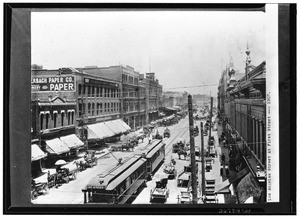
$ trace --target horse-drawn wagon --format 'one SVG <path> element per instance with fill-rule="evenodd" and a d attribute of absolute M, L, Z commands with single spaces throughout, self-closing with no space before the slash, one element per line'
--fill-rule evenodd
<path fill-rule="evenodd" d="M 154 202 L 165 203 L 167 199 L 169 196 L 169 189 L 167 189 L 168 176 L 165 174 L 161 174 L 160 177 L 159 181 L 156 181 L 156 187 L 150 191 L 150 202 Z"/>
<path fill-rule="evenodd" d="M 163 135 L 164 139 L 166 137 L 170 138 L 170 131 L 167 127 L 164 131 Z"/>

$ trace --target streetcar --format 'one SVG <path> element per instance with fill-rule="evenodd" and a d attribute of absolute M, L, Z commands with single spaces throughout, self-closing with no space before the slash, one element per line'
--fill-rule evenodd
<path fill-rule="evenodd" d="M 165 143 L 161 140 L 154 139 L 151 143 L 151 144 L 141 149 L 134 154 L 139 155 L 145 158 L 146 158 L 147 162 L 146 163 L 147 179 L 151 179 L 151 175 L 155 174 L 154 173 L 164 161 L 165 157 Z"/>
<path fill-rule="evenodd" d="M 119 204 L 130 203 L 130 198 L 137 194 L 139 189 L 145 184 L 146 173 L 146 159 L 139 155 L 135 155 L 131 157 L 123 161 L 123 162 L 107 172 L 93 177 L 90 181 L 82 191 L 84 194 L 84 203 L 87 204 L 97 203 L 108 204 Z"/>

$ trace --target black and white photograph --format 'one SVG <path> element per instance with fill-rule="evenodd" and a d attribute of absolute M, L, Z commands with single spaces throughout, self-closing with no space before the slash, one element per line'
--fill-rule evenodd
<path fill-rule="evenodd" d="M 250 205 L 264 205 L 281 202 L 281 188 L 279 159 L 278 56 L 278 4 L 264 4 L 263 7 L 241 8 L 160 9 L 118 8 L 66 8 L 30 9 L 30 115 L 29 121 L 31 145 L 24 141 L 22 147 L 31 148 L 31 158 L 28 164 L 30 175 L 29 203 L 33 206 L 58 205 L 101 206 L 183 206 L 193 205 L 215 207 Z M 236 213 L 250 213 L 251 208 L 245 208 Z"/>

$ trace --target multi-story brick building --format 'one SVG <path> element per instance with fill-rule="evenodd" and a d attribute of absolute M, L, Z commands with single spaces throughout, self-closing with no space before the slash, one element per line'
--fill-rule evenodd
<path fill-rule="evenodd" d="M 121 116 L 124 121 L 132 128 L 140 127 L 157 118 L 158 114 L 158 108 L 162 101 L 161 100 L 162 87 L 157 80 L 154 73 L 146 73 L 146 77 L 142 74 L 140 74 L 131 67 L 130 66 L 118 65 L 120 66 L 100 67 L 96 67 L 82 68 L 78 70 L 97 76 L 117 81 L 121 84 L 120 94 L 121 96 Z"/>
<path fill-rule="evenodd" d="M 140 97 L 139 84 L 139 73 L 132 68 L 133 67 L 120 65 L 119 66 L 101 67 L 88 67 L 80 69 L 80 70 L 85 72 L 96 76 L 105 78 L 116 81 L 120 84 L 119 94 L 120 100 L 120 108 L 121 118 L 132 128 L 145 124 L 146 116 L 146 109 L 144 109 L 144 104 L 140 102 L 146 101 L 144 97 Z"/>
<path fill-rule="evenodd" d="M 76 127 L 77 109 L 75 93 L 76 93 L 76 77 L 74 77 L 72 70 L 66 71 L 62 69 L 50 70 L 45 70 L 40 67 L 33 66 L 35 70 L 31 71 L 32 92 L 31 95 L 31 122 L 32 130 L 31 134 L 32 140 L 32 144 L 31 148 L 32 152 L 32 176 L 35 176 L 39 174 L 42 166 L 54 164 L 55 160 L 62 156 L 71 155 L 77 155 L 78 151 L 84 144 L 75 134 Z M 43 158 L 47 155 L 47 160 L 42 162 Z"/>
<path fill-rule="evenodd" d="M 266 116 L 265 93 L 266 85 L 266 79 L 265 60 L 257 66 L 251 65 L 250 52 L 248 47 L 246 53 L 247 55 L 245 71 L 243 76 L 238 79 L 236 77 L 236 73 L 232 62 L 223 73 L 219 82 L 218 93 L 218 103 L 219 115 L 223 123 L 223 130 L 226 134 L 228 144 L 232 146 L 233 152 L 231 166 L 238 171 L 244 168 L 249 169 L 253 178 L 257 179 L 252 182 L 257 182 L 256 186 L 252 185 L 250 187 L 257 191 L 264 190 L 266 185 L 264 171 L 266 168 Z M 265 199 L 264 192 L 261 191 L 259 200 L 263 202 Z"/>
<path fill-rule="evenodd" d="M 76 90 L 75 88 L 71 90 L 67 91 L 57 90 L 48 90 L 43 91 L 37 90 L 35 86 L 41 86 L 37 85 L 42 80 L 48 78 L 56 78 L 72 76 L 72 72 L 64 72 L 58 69 L 56 70 L 49 70 L 40 69 L 36 70 L 32 70 L 32 90 L 31 97 L 32 111 L 32 139 L 39 138 L 43 140 L 52 138 L 59 135 L 64 135 L 76 132 L 75 131 L 76 121 L 77 116 L 76 113 L 76 99 L 75 94 Z M 39 81 L 37 80 L 42 79 Z"/>
<path fill-rule="evenodd" d="M 155 79 L 155 73 L 153 72 L 149 73 L 146 73 L 146 83 L 148 94 L 148 103 L 149 101 L 148 108 L 148 112 L 149 120 L 150 122 L 157 119 L 158 118 L 159 108 L 161 106 L 162 102 L 161 95 L 162 97 L 162 87 L 159 83 L 158 79 Z"/>
<path fill-rule="evenodd" d="M 111 123 L 105 123 L 105 122 L 117 120 L 121 118 L 121 83 L 112 79 L 107 79 L 72 68 L 62 68 L 57 70 L 45 70 L 47 69 L 32 70 L 32 76 L 33 80 L 37 78 L 53 78 L 59 80 L 63 77 L 68 77 L 75 81 L 72 82 L 73 89 L 69 91 L 64 91 L 59 87 L 54 91 L 32 92 L 32 137 L 41 140 L 40 145 L 42 145 L 44 140 L 47 147 L 47 140 L 52 140 L 67 135 L 76 134 L 84 142 L 91 138 L 88 137 L 88 131 L 93 131 L 89 125 L 103 122 L 110 135 L 106 137 L 110 137 L 116 134 L 121 134 L 114 131 Z M 95 139 L 102 140 L 102 136 Z M 98 136 L 96 132 L 93 139 Z M 38 84 L 32 86 L 38 88 Z"/>

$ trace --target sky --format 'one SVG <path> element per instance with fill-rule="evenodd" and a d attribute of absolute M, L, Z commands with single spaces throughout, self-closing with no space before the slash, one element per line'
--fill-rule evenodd
<path fill-rule="evenodd" d="M 262 12 L 240 12 L 176 11 L 145 11 L 141 12 L 135 11 L 100 11 L 98 12 L 32 12 L 31 21 L 32 64 L 42 65 L 46 69 L 55 69 L 63 67 L 77 67 L 92 66 L 104 67 L 121 64 L 131 66 L 137 71 L 143 74 L 150 71 L 155 72 L 156 77 L 163 86 L 163 90 L 184 91 L 194 94 L 201 93 L 217 96 L 217 85 L 221 75 L 221 71 L 229 61 L 232 55 L 235 69 L 240 72 L 244 72 L 245 61 L 246 57 L 245 51 L 248 42 L 253 65 L 258 65 L 266 59 L 266 14 Z M 194 87 L 200 85 L 213 85 L 205 87 Z"/>

